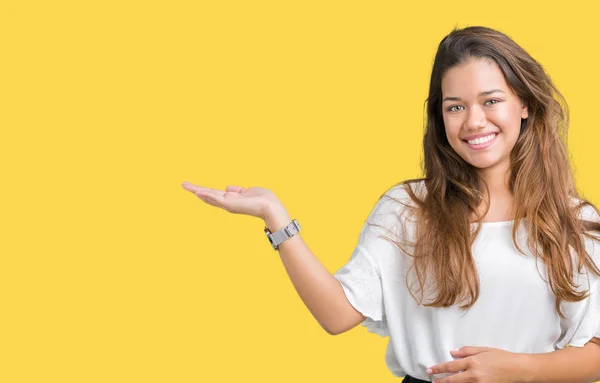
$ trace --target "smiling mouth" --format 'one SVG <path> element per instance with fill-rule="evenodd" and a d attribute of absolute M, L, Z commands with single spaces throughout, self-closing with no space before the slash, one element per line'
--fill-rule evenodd
<path fill-rule="evenodd" d="M 478 150 L 479 149 L 484 149 L 491 145 L 495 140 L 499 134 L 499 132 L 496 132 L 489 135 L 473 140 L 461 140 L 464 142 L 472 149 Z"/>

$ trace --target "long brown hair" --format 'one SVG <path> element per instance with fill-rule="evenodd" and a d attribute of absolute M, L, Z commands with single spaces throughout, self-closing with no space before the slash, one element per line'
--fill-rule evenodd
<path fill-rule="evenodd" d="M 510 171 L 509 188 L 513 195 L 515 219 L 512 231 L 513 242 L 520 253 L 524 254 L 516 239 L 519 224 L 523 219 L 527 232 L 527 244 L 532 253 L 544 262 L 551 288 L 556 297 L 556 310 L 562 318 L 560 301 L 577 302 L 587 297 L 586 291 L 578 292 L 572 277 L 575 263 L 579 272 L 585 267 L 600 275 L 600 271 L 585 248 L 584 235 L 597 240 L 590 232 L 600 231 L 600 222 L 583 220 L 580 215 L 582 207 L 589 206 L 597 213 L 595 206 L 578 195 L 574 182 L 566 144 L 569 121 L 568 107 L 563 97 L 539 63 L 509 37 L 501 32 L 482 26 L 473 26 L 462 29 L 456 28 L 440 42 L 434 61 L 426 104 L 427 116 L 423 142 L 424 158 L 422 165 L 424 178 L 407 180 L 395 185 L 403 184 L 413 204 L 407 206 L 416 213 L 414 253 L 410 254 L 398 242 L 394 241 L 405 252 L 415 258 L 412 265 L 418 284 L 419 302 L 423 304 L 423 296 L 428 276 L 433 276 L 435 283 L 434 298 L 424 306 L 448 307 L 462 301 L 461 309 L 469 309 L 479 297 L 479 283 L 475 264 L 471 252 L 471 247 L 480 229 L 484 214 L 479 214 L 477 208 L 483 200 L 483 190 L 489 195 L 488 187 L 474 167 L 462 159 L 451 147 L 446 137 L 442 114 L 441 79 L 447 70 L 471 58 L 491 59 L 498 65 L 511 89 L 528 107 L 528 118 L 522 120 L 520 134 L 510 156 Z M 423 180 L 427 193 L 419 197 L 409 185 Z M 475 231 L 471 230 L 470 216 L 477 217 Z M 408 274 L 406 282 L 412 297 L 417 299 L 408 283 Z M 570 252 L 571 247 L 576 255 L 576 263 Z"/>

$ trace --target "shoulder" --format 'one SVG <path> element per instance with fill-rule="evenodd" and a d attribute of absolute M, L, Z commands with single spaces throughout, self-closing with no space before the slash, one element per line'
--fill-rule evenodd
<path fill-rule="evenodd" d="M 577 211 L 577 216 L 580 220 L 589 222 L 583 225 L 587 228 L 583 230 L 588 234 L 584 236 L 584 244 L 586 252 L 590 255 L 597 267 L 600 268 L 600 236 L 597 228 L 600 223 L 600 215 L 594 204 L 587 200 L 577 197 L 572 197 L 571 200 Z"/>
<path fill-rule="evenodd" d="M 420 199 L 424 198 L 426 191 L 426 187 L 424 179 L 416 179 L 412 180 L 406 180 L 394 185 L 386 190 L 382 195 L 381 198 L 395 199 L 399 202 L 411 202 L 412 200 L 408 189 Z"/>
<path fill-rule="evenodd" d="M 406 225 L 406 220 L 412 217 L 417 205 L 413 199 L 408 189 L 413 192 L 418 199 L 423 199 L 425 188 L 425 182 L 422 180 L 409 180 L 398 183 L 385 190 L 380 196 L 372 210 L 367 220 L 370 224 L 383 225 L 389 229 L 398 228 L 399 224 L 403 226 Z"/>
<path fill-rule="evenodd" d="M 579 218 L 582 220 L 596 222 L 600 222 L 600 215 L 596 207 L 590 202 L 582 199 L 576 198 L 575 202 L 578 209 Z"/>
<path fill-rule="evenodd" d="M 380 195 L 374 209 L 378 213 L 401 213 L 416 206 L 409 190 L 419 199 L 422 199 L 424 195 L 425 183 L 423 180 L 418 179 L 416 180 L 409 180 L 398 183 L 390 187 Z"/>
<path fill-rule="evenodd" d="M 600 215 L 597 209 L 594 204 L 587 200 L 583 198 L 575 196 L 570 197 L 571 203 L 578 213 L 578 218 L 589 221 L 600 221 Z"/>

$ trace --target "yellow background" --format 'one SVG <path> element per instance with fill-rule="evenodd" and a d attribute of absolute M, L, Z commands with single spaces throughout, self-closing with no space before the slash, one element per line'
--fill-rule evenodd
<path fill-rule="evenodd" d="M 302 237 L 332 274 L 349 259 L 367 215 L 381 193 L 397 181 L 420 176 L 423 111 L 436 44 L 455 26 L 484 25 L 506 32 L 543 64 L 570 104 L 572 119 L 569 142 L 580 190 L 591 202 L 600 203 L 597 159 L 599 139 L 598 6 L 518 1 L 487 2 L 315 1 L 14 1 L 0 1 L 0 158 L 1 162 L 0 373 L 1 382 L 398 382 L 383 364 L 387 341 L 361 327 L 334 338 L 324 332 L 301 301 L 263 232 L 263 222 L 253 217 L 233 215 L 202 202 L 180 186 L 185 181 L 222 190 L 229 184 L 270 188 L 302 226 Z"/>

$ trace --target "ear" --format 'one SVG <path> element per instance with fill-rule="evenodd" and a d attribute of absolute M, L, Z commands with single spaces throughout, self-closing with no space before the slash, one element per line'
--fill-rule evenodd
<path fill-rule="evenodd" d="M 528 118 L 528 106 L 523 103 L 522 102 L 521 118 L 524 119 Z"/>

